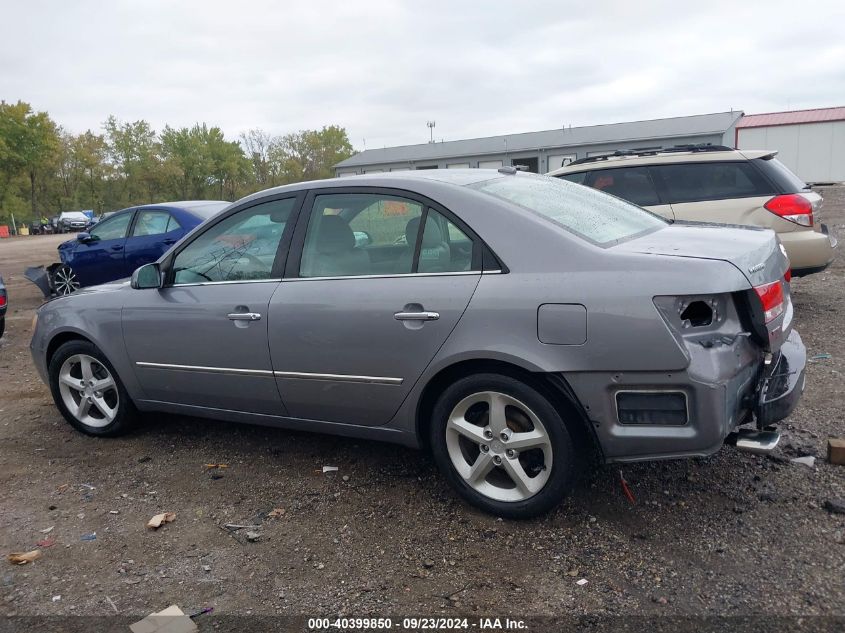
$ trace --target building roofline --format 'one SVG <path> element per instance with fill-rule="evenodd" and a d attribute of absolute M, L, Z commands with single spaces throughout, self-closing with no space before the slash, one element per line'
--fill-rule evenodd
<path fill-rule="evenodd" d="M 741 110 L 730 110 L 721 112 L 705 113 L 629 121 L 620 121 L 609 123 L 559 128 L 466 138 L 455 139 L 432 143 L 419 143 L 367 149 L 357 153 L 345 160 L 335 164 L 333 168 L 342 168 L 350 160 L 368 152 L 376 152 L 387 149 L 396 150 L 425 147 L 430 145 L 445 146 L 451 143 L 463 143 L 477 141 L 514 138 L 537 134 L 547 134 L 572 130 L 585 130 L 605 128 L 617 126 L 706 117 L 736 114 L 739 120 L 745 113 Z M 700 131 L 688 134 L 688 136 L 699 136 L 724 132 L 723 128 L 714 130 Z M 398 161 L 373 160 L 368 162 L 354 162 L 353 166 L 363 166 Z M 607 141 L 576 142 L 571 146 L 581 146 L 602 144 Z M 499 154 L 503 152 L 480 151 L 474 154 L 479 156 Z M 622 141 L 636 140 L 647 137 L 636 136 L 617 140 Z M 407 162 L 438 160 L 435 158 L 413 159 Z M 557 147 L 557 145 L 542 145 L 535 148 Z M 513 152 L 529 151 L 525 149 L 514 149 Z"/>

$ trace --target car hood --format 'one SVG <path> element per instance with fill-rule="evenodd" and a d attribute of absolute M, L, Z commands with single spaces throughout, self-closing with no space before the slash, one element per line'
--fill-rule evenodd
<path fill-rule="evenodd" d="M 754 287 L 780 279 L 788 268 L 789 262 L 773 230 L 728 225 L 686 222 L 677 222 L 665 228 L 621 244 L 616 247 L 620 250 L 633 253 L 727 261 L 739 269 Z"/>
<path fill-rule="evenodd" d="M 127 279 L 118 280 L 98 285 L 82 288 L 74 292 L 71 296 L 79 296 L 83 295 L 119 291 L 130 288 L 130 278 L 125 278 Z"/>

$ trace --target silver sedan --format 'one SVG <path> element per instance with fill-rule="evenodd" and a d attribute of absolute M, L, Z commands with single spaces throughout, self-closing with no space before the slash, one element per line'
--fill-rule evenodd
<path fill-rule="evenodd" d="M 772 231 L 669 222 L 617 198 L 569 182 L 501 169 L 404 172 L 296 184 L 262 192 L 235 203 L 179 241 L 158 262 L 136 269 L 132 280 L 92 287 L 41 306 L 31 345 L 34 362 L 68 423 L 91 436 L 112 436 L 126 431 L 142 411 L 161 411 L 389 441 L 430 449 L 445 477 L 467 501 L 501 517 L 528 517 L 555 507 L 593 456 L 608 463 L 713 454 L 728 438 L 753 451 L 771 450 L 779 436 L 768 427 L 792 413 L 804 387 L 805 350 L 793 326 L 787 260 Z"/>

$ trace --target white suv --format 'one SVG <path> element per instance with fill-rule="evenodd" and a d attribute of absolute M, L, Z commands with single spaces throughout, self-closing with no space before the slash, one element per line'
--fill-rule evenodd
<path fill-rule="evenodd" d="M 818 222 L 822 198 L 775 158 L 777 151 L 735 150 L 727 147 L 706 145 L 692 145 L 669 148 L 620 151 L 610 155 L 583 158 L 548 174 L 604 191 L 634 203 L 669 219 L 765 227 L 776 231 L 788 255 L 794 277 L 823 271 L 833 259 L 837 242 L 825 225 Z"/>
<path fill-rule="evenodd" d="M 59 232 L 63 233 L 73 231 L 81 231 L 87 228 L 90 223 L 90 219 L 82 211 L 67 211 L 61 213 L 59 217 L 58 224 Z"/>

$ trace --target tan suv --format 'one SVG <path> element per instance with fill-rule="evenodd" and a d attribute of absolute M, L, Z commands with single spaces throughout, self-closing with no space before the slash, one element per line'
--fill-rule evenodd
<path fill-rule="evenodd" d="M 824 224 L 817 223 L 822 198 L 778 160 L 774 151 L 736 150 L 727 147 L 707 145 L 692 145 L 668 148 L 620 151 L 610 155 L 583 158 L 548 174 L 604 191 L 634 203 L 671 220 L 708 222 L 766 227 L 776 231 L 788 255 L 794 277 L 823 271 L 833 259 L 837 243 Z"/>

